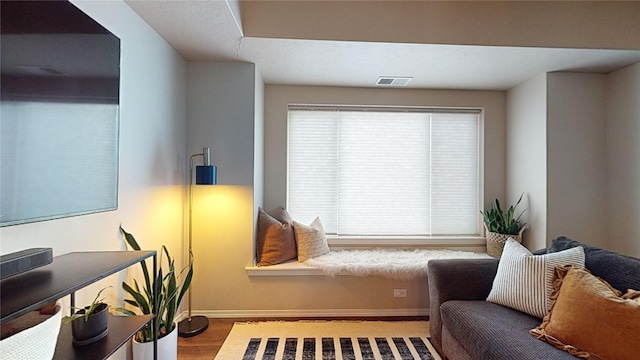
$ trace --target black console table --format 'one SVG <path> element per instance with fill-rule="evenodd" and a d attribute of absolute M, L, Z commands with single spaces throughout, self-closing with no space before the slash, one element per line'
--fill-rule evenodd
<path fill-rule="evenodd" d="M 104 251 L 102 252 L 75 252 L 55 257 L 51 264 L 2 280 L 0 284 L 0 300 L 1 316 L 0 323 L 5 323 L 67 295 L 71 295 L 71 302 L 74 307 L 75 291 L 153 256 L 153 279 L 157 275 L 156 261 L 157 251 Z M 70 324 L 62 325 L 58 338 L 54 359 L 106 359 L 122 346 L 139 330 L 150 321 L 156 321 L 156 315 L 134 316 L 109 316 L 109 333 L 105 338 L 95 343 L 81 347 L 73 347 Z M 153 347 L 157 349 L 157 342 Z"/>

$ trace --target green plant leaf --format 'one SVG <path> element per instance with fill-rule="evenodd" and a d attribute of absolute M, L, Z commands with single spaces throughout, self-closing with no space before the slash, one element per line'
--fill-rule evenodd
<path fill-rule="evenodd" d="M 192 280 L 193 274 L 193 268 L 192 261 L 188 267 L 188 269 L 189 269 L 187 274 L 181 287 L 179 295 L 178 294 L 177 304 L 180 304 L 190 285 Z"/>
<path fill-rule="evenodd" d="M 133 235 L 127 232 L 120 225 L 120 230 L 123 234 L 125 240 L 133 250 L 140 251 L 141 249 L 138 243 L 135 239 Z M 145 281 L 146 286 L 146 290 L 150 293 L 152 288 L 150 280 L 149 272 L 145 261 L 144 260 L 140 262 L 142 269 Z"/>
<path fill-rule="evenodd" d="M 490 208 L 484 211 L 481 211 L 486 226 L 489 231 L 502 234 L 513 235 L 518 235 L 520 231 L 525 224 L 521 223 L 520 219 L 522 215 L 527 209 L 523 210 L 516 218 L 515 215 L 516 209 L 522 200 L 524 193 L 522 193 L 515 205 L 512 205 L 506 208 L 506 211 L 503 211 L 500 201 L 497 198 L 492 201 Z"/>
<path fill-rule="evenodd" d="M 99 291 L 94 299 L 88 307 L 85 307 L 85 321 L 89 321 L 88 320 L 90 316 L 94 312 L 96 308 L 104 299 L 105 298 L 100 298 L 101 293 L 106 289 L 111 287 L 112 286 L 108 286 L 104 288 L 103 288 Z"/>
<path fill-rule="evenodd" d="M 119 307 L 115 307 L 111 308 L 112 312 L 129 316 L 136 316 L 139 315 L 134 312 L 125 308 Z"/>
<path fill-rule="evenodd" d="M 71 308 L 75 310 L 78 310 L 71 315 L 62 317 L 62 323 L 66 324 L 70 323 L 75 320 L 84 317 L 85 322 L 86 320 L 87 322 L 92 313 L 93 314 L 96 309 L 104 300 L 104 298 L 100 298 L 101 293 L 108 288 L 113 286 L 108 286 L 101 289 L 96 295 L 92 302 L 88 305 L 84 307 L 80 308 L 76 307 Z M 78 312 L 82 309 L 82 313 Z"/>
<path fill-rule="evenodd" d="M 143 314 L 150 314 L 152 313 L 148 303 L 144 296 L 138 292 L 137 292 L 127 284 L 124 281 L 122 284 L 123 289 L 133 297 L 136 303 L 138 308 L 142 311 Z"/>

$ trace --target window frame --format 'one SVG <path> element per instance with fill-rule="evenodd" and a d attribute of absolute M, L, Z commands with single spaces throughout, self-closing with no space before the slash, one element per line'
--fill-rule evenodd
<path fill-rule="evenodd" d="M 290 127 L 289 110 L 337 110 L 354 111 L 423 112 L 446 113 L 471 113 L 478 114 L 477 141 L 477 165 L 477 207 L 478 211 L 477 218 L 477 233 L 465 235 L 377 235 L 373 236 L 357 235 L 326 235 L 328 242 L 332 249 L 365 247 L 370 246 L 397 247 L 436 247 L 441 246 L 458 247 L 462 250 L 472 250 L 485 245 L 483 222 L 480 212 L 483 208 L 484 200 L 484 149 L 485 111 L 484 107 L 472 106 L 406 106 L 370 105 L 337 105 L 315 104 L 301 104 L 289 103 L 287 107 L 287 115 L 286 124 L 287 128 L 286 143 L 285 204 L 289 205 L 289 174 L 290 168 L 289 155 Z"/>

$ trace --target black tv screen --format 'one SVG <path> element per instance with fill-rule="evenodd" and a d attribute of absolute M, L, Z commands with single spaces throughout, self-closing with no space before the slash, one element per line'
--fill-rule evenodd
<path fill-rule="evenodd" d="M 1 58 L 0 101 L 0 225 L 4 226 L 117 209 L 118 177 L 118 150 L 120 79 L 120 39 L 68 1 L 4 1 L 0 1 L 0 54 Z"/>

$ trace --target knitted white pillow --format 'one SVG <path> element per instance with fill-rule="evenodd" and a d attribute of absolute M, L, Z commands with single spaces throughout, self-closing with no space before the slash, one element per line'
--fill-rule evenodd
<path fill-rule="evenodd" d="M 585 259 L 584 250 L 580 246 L 558 252 L 541 255 L 534 255 L 527 249 L 519 243 L 512 239 L 508 239 L 505 244 L 491 291 L 487 298 L 488 301 L 512 308 L 540 318 L 544 317 L 549 311 L 551 304 L 550 296 L 553 289 L 552 283 L 555 267 L 559 266 L 572 265 L 583 268 Z"/>
<path fill-rule="evenodd" d="M 326 254 L 330 252 L 327 241 L 320 218 L 318 217 L 308 226 L 294 221 L 293 226 L 297 243 L 298 251 L 298 261 L 302 262 L 306 260 Z"/>

